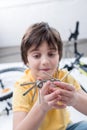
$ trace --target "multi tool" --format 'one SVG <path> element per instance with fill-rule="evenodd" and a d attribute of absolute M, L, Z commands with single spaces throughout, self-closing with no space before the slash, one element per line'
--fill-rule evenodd
<path fill-rule="evenodd" d="M 37 87 L 39 91 L 43 86 L 43 83 L 47 82 L 48 80 L 52 82 L 56 81 L 60 81 L 61 82 L 68 76 L 70 72 L 67 72 L 65 76 L 64 74 L 64 77 L 60 80 L 56 78 L 54 78 L 46 72 L 42 72 L 45 73 L 49 78 L 50 79 L 43 80 L 39 79 L 34 82 L 30 82 L 21 84 L 21 86 L 29 85 L 32 84 L 33 86 L 23 93 L 23 97 L 24 96 L 29 93 L 32 89 L 34 89 L 34 93 L 32 97 L 32 100 L 33 102 L 36 92 Z M 39 92 L 39 103 L 40 101 L 40 90 Z"/>

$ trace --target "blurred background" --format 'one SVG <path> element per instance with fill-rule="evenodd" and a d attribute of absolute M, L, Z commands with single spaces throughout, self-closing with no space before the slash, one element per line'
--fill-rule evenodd
<path fill-rule="evenodd" d="M 78 77 L 78 82 L 79 80 L 84 83 L 86 83 L 84 85 L 87 90 L 87 17 L 86 19 L 87 10 L 87 0 L 0 0 L 0 85 L 2 89 L 2 83 L 1 81 L 5 80 L 7 81 L 4 81 L 8 83 L 8 79 L 15 79 L 13 78 L 18 76 L 17 71 L 15 77 L 13 73 L 12 72 L 13 76 L 9 75 L 9 76 L 5 73 L 3 76 L 2 71 L 2 70 L 7 68 L 16 67 L 23 67 L 23 66 L 20 54 L 20 46 L 22 37 L 24 34 L 27 28 L 34 23 L 45 21 L 43 22 L 48 22 L 50 26 L 52 26 L 57 29 L 60 33 L 61 37 L 63 41 L 63 59 L 61 63 L 61 66 L 67 63 L 67 61 L 71 61 L 72 58 L 75 58 L 75 50 L 84 56 L 82 58 L 86 64 L 86 77 L 82 76 L 76 71 L 78 70 L 72 71 L 72 75 Z M 0 130 L 12 130 L 12 113 L 10 111 L 11 107 L 12 99 L 7 99 L 9 100 L 0 101 Z M 82 120 L 87 120 L 87 117 L 70 107 L 69 109 L 71 113 L 71 119 L 75 122 Z M 4 110 L 5 110 L 5 112 L 4 116 L 1 116 L 3 111 Z M 13 82 L 10 81 L 10 85 L 13 85 Z M 7 114 L 7 112 L 10 112 L 10 113 Z M 85 80 L 86 82 L 84 82 L 84 78 Z M 79 25 L 76 24 L 79 23 Z M 68 38 L 72 37 L 71 38 L 71 39 Z M 66 59 L 68 58 L 69 60 Z M 1 94 L 0 97 L 1 99 Z M 74 117 L 75 114 L 75 119 Z"/>
<path fill-rule="evenodd" d="M 84 52 L 84 56 L 87 56 L 87 50 L 86 52 L 87 42 L 87 28 L 86 30 L 87 24 L 86 14 L 87 10 L 87 0 L 31 0 L 33 1 L 29 0 L 0 0 L 0 63 L 13 62 L 19 62 L 21 61 L 20 54 L 20 47 L 21 39 L 24 33 L 29 26 L 34 23 L 44 21 L 49 23 L 51 27 L 52 26 L 55 27 L 60 33 L 63 41 L 64 43 L 64 52 L 63 56 L 66 57 L 66 52 L 68 48 L 70 53 L 73 52 L 73 43 L 69 45 L 67 45 L 67 41 L 69 37 L 71 32 L 74 32 L 76 24 L 76 21 L 79 21 L 80 24 L 79 25 L 78 48 L 80 52 Z M 73 57 L 73 53 L 69 55 Z"/>

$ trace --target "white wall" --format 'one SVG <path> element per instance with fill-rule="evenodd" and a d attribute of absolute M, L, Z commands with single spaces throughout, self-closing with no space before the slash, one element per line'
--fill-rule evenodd
<path fill-rule="evenodd" d="M 87 0 L 14 0 L 16 1 L 10 0 L 0 0 L 0 47 L 3 47 L 16 45 L 20 45 L 21 39 L 26 29 L 33 23 L 43 21 L 47 22 L 52 26 L 56 28 L 60 33 L 63 40 L 67 40 L 70 33 L 70 28 L 73 32 L 75 27 L 75 23 L 78 19 L 80 22 L 80 33 L 79 38 L 87 38 L 87 20 L 86 16 L 87 10 Z"/>

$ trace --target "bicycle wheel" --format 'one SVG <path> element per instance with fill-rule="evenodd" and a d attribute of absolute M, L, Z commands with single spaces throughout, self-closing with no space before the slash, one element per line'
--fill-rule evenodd
<path fill-rule="evenodd" d="M 0 70 L 0 101 L 6 100 L 12 97 L 13 93 L 13 88 L 14 84 L 19 77 L 21 77 L 25 69 L 26 68 L 18 67 L 13 67 L 9 68 Z"/>

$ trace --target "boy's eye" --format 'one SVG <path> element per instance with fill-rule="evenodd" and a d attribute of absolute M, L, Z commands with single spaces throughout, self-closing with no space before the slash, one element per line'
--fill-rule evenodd
<path fill-rule="evenodd" d="M 34 58 L 40 58 L 40 55 L 38 54 L 33 55 Z"/>
<path fill-rule="evenodd" d="M 53 57 L 55 54 L 56 53 L 48 53 L 48 56 Z"/>

